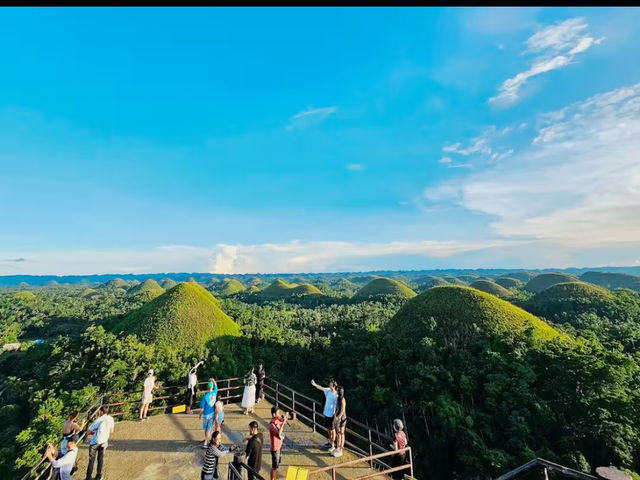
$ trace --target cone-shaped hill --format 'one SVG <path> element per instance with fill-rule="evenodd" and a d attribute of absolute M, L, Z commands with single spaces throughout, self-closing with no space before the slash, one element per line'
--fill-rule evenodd
<path fill-rule="evenodd" d="M 511 272 L 507 275 L 504 276 L 506 276 L 517 279 L 525 283 L 527 282 L 538 275 L 537 273 L 525 271 L 519 271 L 517 272 Z"/>
<path fill-rule="evenodd" d="M 128 314 L 114 330 L 127 333 L 136 334 L 141 341 L 149 344 L 153 343 L 171 346 L 177 348 L 203 344 L 209 340 L 223 336 L 238 336 L 240 332 L 238 325 L 219 308 L 216 299 L 202 287 L 196 284 L 185 282 L 178 285 L 136 310 Z"/>
<path fill-rule="evenodd" d="M 520 280 L 512 277 L 500 277 L 495 280 L 495 283 L 505 288 L 520 288 L 525 283 Z"/>
<path fill-rule="evenodd" d="M 538 293 L 556 284 L 570 282 L 579 282 L 578 278 L 572 275 L 563 273 L 545 273 L 536 276 L 527 282 L 524 289 L 532 293 Z"/>
<path fill-rule="evenodd" d="M 409 299 L 414 297 L 417 295 L 412 289 L 402 282 L 392 279 L 380 277 L 373 280 L 359 290 L 352 298 L 356 301 L 372 300 L 373 299 L 389 296 L 394 296 Z"/>
<path fill-rule="evenodd" d="M 81 292 L 80 297 L 88 299 L 93 297 L 100 296 L 100 292 L 92 288 L 86 288 Z"/>
<path fill-rule="evenodd" d="M 471 287 L 489 294 L 494 295 L 501 298 L 504 298 L 512 296 L 511 292 L 502 286 L 492 281 L 488 280 L 477 280 L 470 285 Z"/>
<path fill-rule="evenodd" d="M 222 283 L 222 287 L 220 289 L 220 294 L 226 296 L 235 294 L 246 290 L 246 288 L 241 282 L 236 279 L 224 279 Z"/>
<path fill-rule="evenodd" d="M 467 274 L 464 274 L 460 275 L 455 276 L 460 280 L 464 282 L 469 284 L 476 280 L 478 277 L 477 275 Z"/>
<path fill-rule="evenodd" d="M 161 284 L 162 288 L 166 291 L 176 286 L 177 284 L 178 283 L 169 278 L 165 279 L 164 279 Z"/>
<path fill-rule="evenodd" d="M 28 291 L 20 291 L 18 292 L 14 293 L 13 298 L 23 303 L 30 303 L 34 302 L 38 299 L 37 298 L 32 292 Z"/>
<path fill-rule="evenodd" d="M 586 272 L 580 276 L 580 280 L 610 289 L 623 288 L 628 288 L 633 290 L 640 291 L 640 276 L 621 273 L 603 272 L 591 271 L 593 272 Z"/>
<path fill-rule="evenodd" d="M 433 277 L 428 279 L 422 283 L 418 285 L 418 291 L 422 292 L 434 287 L 444 285 L 448 285 L 449 283 L 441 277 Z"/>
<path fill-rule="evenodd" d="M 298 285 L 293 283 L 289 283 L 282 279 L 277 279 L 259 293 L 260 295 L 266 298 L 279 299 L 286 298 L 295 295 L 305 295 L 320 294 L 322 293 L 316 286 L 309 284 Z"/>
<path fill-rule="evenodd" d="M 466 283 L 462 280 L 456 277 L 449 275 L 445 276 L 441 278 L 447 282 L 447 283 L 455 285 L 466 285 Z"/>
<path fill-rule="evenodd" d="M 128 295 L 137 297 L 141 297 L 146 299 L 151 300 L 163 294 L 164 290 L 155 280 L 151 279 L 147 279 L 142 283 L 135 286 L 128 291 Z"/>
<path fill-rule="evenodd" d="M 568 282 L 554 285 L 538 293 L 526 302 L 524 306 L 530 312 L 558 322 L 564 322 L 567 318 L 571 318 L 584 313 L 593 313 L 605 316 L 610 316 L 617 310 L 620 315 L 632 315 L 640 313 L 631 311 L 633 306 L 622 303 L 615 294 L 601 287 L 583 282 Z"/>
<path fill-rule="evenodd" d="M 125 289 L 129 286 L 127 282 L 120 278 L 114 278 L 105 283 L 105 284 L 101 285 L 101 287 L 110 288 L 125 288 Z"/>
<path fill-rule="evenodd" d="M 471 342 L 474 337 L 480 336 L 484 332 L 494 334 L 505 334 L 522 333 L 530 328 L 535 339 L 548 340 L 561 336 L 568 338 L 542 320 L 511 304 L 494 296 L 469 287 L 463 287 L 450 285 L 432 288 L 407 302 L 385 327 L 386 331 L 401 342 L 413 342 L 428 336 L 446 343 L 460 345 Z M 435 325 L 430 320 L 435 320 Z"/>

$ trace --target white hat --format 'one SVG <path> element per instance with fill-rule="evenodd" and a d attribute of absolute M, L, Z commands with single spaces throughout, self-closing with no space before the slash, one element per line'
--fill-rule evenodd
<path fill-rule="evenodd" d="M 149 375 L 153 375 L 154 374 L 154 370 L 153 369 L 149 369 L 148 373 Z"/>

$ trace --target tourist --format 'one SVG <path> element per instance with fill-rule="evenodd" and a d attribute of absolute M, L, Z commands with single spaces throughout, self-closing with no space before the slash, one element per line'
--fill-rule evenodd
<path fill-rule="evenodd" d="M 219 459 L 232 452 L 225 448 L 220 448 L 221 440 L 221 432 L 215 431 L 205 453 L 201 474 L 201 480 L 214 480 L 219 478 L 219 470 L 218 472 Z"/>
<path fill-rule="evenodd" d="M 60 480 L 71 480 L 71 476 L 74 469 L 78 451 L 77 446 L 79 438 L 77 434 L 72 434 L 67 439 L 67 450 L 64 455 L 61 456 L 56 459 L 56 448 L 50 444 L 47 447 L 45 454 L 56 474 L 56 478 Z"/>
<path fill-rule="evenodd" d="M 277 476 L 278 468 L 281 464 L 282 456 L 281 452 L 284 440 L 284 435 L 283 433 L 284 427 L 287 421 L 287 416 L 282 416 L 280 410 L 276 407 L 271 407 L 271 413 L 272 417 L 269 426 L 272 464 L 270 480 L 277 480 Z"/>
<path fill-rule="evenodd" d="M 58 458 L 62 457 L 67 453 L 68 449 L 68 444 L 69 438 L 74 435 L 79 433 L 85 425 L 86 421 L 81 424 L 77 424 L 78 412 L 76 411 L 70 414 L 67 420 L 63 423 L 62 434 L 63 437 L 60 443 Z"/>
<path fill-rule="evenodd" d="M 335 457 L 342 457 L 345 440 L 345 435 L 347 419 L 346 412 L 346 400 L 344 396 L 344 388 L 340 385 L 337 389 L 337 410 L 335 415 L 333 424 L 336 435 L 336 447 L 332 454 Z"/>
<path fill-rule="evenodd" d="M 331 453 L 335 448 L 335 434 L 333 422 L 336 410 L 337 402 L 336 383 L 333 381 L 330 382 L 329 387 L 323 387 L 319 385 L 312 379 L 311 381 L 311 385 L 320 390 L 325 394 L 325 404 L 323 412 L 323 415 L 325 419 L 325 427 L 328 432 L 328 438 L 329 442 L 325 445 Z"/>
<path fill-rule="evenodd" d="M 245 450 L 246 460 L 246 464 L 254 471 L 258 473 L 260 472 L 262 463 L 262 457 L 263 435 L 259 430 L 259 424 L 255 421 L 249 422 L 249 439 Z M 256 478 L 253 472 L 248 470 L 248 480 L 253 480 Z"/>
<path fill-rule="evenodd" d="M 108 445 L 108 441 L 114 430 L 114 419 L 108 413 L 110 408 L 106 405 L 100 406 L 100 416 L 92 423 L 87 432 L 88 435 L 93 435 L 89 447 L 89 455 L 86 478 L 91 480 L 92 476 L 94 463 L 97 455 L 97 476 L 95 480 L 102 480 L 102 475 L 104 452 Z"/>
<path fill-rule="evenodd" d="M 156 379 L 154 375 L 154 370 L 150 369 L 144 383 L 142 397 L 142 404 L 140 410 L 139 417 L 139 421 L 145 421 L 148 417 L 148 411 L 149 405 L 153 400 L 153 392 L 156 388 L 155 383 Z"/>
<path fill-rule="evenodd" d="M 224 422 L 224 403 L 218 398 L 214 406 L 215 411 L 214 412 L 214 431 L 221 432 L 222 425 Z"/>
<path fill-rule="evenodd" d="M 203 361 L 199 361 L 193 368 L 191 368 L 188 374 L 188 384 L 186 390 L 185 400 L 186 408 L 186 413 L 190 414 L 197 395 L 197 371 L 198 367 L 204 363 Z"/>
<path fill-rule="evenodd" d="M 264 387 L 266 375 L 262 362 L 260 360 L 256 373 L 256 381 L 257 379 L 256 388 L 256 403 L 259 403 L 264 397 Z"/>
<path fill-rule="evenodd" d="M 215 405 L 217 398 L 218 388 L 217 384 L 213 378 L 208 381 L 207 390 L 202 399 L 200 405 L 201 411 L 198 418 L 202 418 L 202 427 L 205 433 L 205 439 L 203 444 L 203 448 L 207 447 L 211 438 L 214 420 L 215 410 Z"/>
<path fill-rule="evenodd" d="M 245 386 L 241 406 L 245 409 L 244 414 L 246 415 L 254 413 L 254 409 L 256 392 L 256 384 L 257 380 L 252 367 L 247 374 L 244 379 L 244 384 Z"/>
<path fill-rule="evenodd" d="M 398 419 L 393 420 L 394 436 L 394 441 L 391 447 L 395 450 L 401 450 L 407 447 L 407 440 L 405 432 L 403 430 L 404 426 L 402 420 Z M 392 458 L 392 468 L 401 466 L 406 463 L 406 452 L 404 452 L 395 454 Z M 404 476 L 404 470 L 399 470 L 401 471 L 392 472 L 391 476 L 396 479 L 402 479 Z"/>

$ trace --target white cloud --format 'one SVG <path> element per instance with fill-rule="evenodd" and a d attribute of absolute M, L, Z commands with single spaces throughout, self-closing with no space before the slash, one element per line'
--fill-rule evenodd
<path fill-rule="evenodd" d="M 302 129 L 315 125 L 323 121 L 337 111 L 337 107 L 333 106 L 329 106 L 331 107 L 316 108 L 311 107 L 294 115 L 289 119 L 289 123 L 286 127 L 287 130 Z"/>
<path fill-rule="evenodd" d="M 441 159 L 440 157 L 439 163 L 446 164 L 451 163 L 452 161 L 452 159 L 450 157 L 444 156 Z"/>
<path fill-rule="evenodd" d="M 531 67 L 504 81 L 500 87 L 498 95 L 489 99 L 490 102 L 497 102 L 508 104 L 518 101 L 520 89 L 530 78 L 567 66 L 571 63 L 576 55 L 585 51 L 593 45 L 601 43 L 602 39 L 596 39 L 584 33 L 588 26 L 583 18 L 572 18 L 557 24 L 545 27 L 530 37 L 527 41 L 528 49 L 523 53 L 534 53 L 538 55 L 532 60 Z"/>
<path fill-rule="evenodd" d="M 504 238 L 523 238 L 555 242 L 575 249 L 621 245 L 640 245 L 640 123 L 640 84 L 597 95 L 542 117 L 543 124 L 530 145 L 521 151 L 514 153 L 508 162 L 456 181 L 433 186 L 425 190 L 425 198 L 434 201 L 449 201 L 488 215 L 494 220 L 491 226 L 494 232 Z M 563 43 L 562 37 L 557 37 L 556 43 Z"/>
<path fill-rule="evenodd" d="M 365 165 L 360 163 L 351 163 L 346 165 L 346 169 L 354 172 L 361 171 L 365 169 Z"/>

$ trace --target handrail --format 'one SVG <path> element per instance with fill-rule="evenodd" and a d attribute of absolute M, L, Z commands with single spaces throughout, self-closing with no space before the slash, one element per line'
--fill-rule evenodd
<path fill-rule="evenodd" d="M 408 469 L 410 470 L 410 476 L 413 477 L 413 468 L 411 456 L 411 447 L 405 447 L 405 448 L 378 454 L 332 465 L 312 470 L 309 472 L 309 476 L 328 471 L 332 471 L 332 478 L 336 479 L 336 473 L 338 469 L 354 465 L 363 462 L 369 462 L 393 455 L 399 455 L 404 453 L 408 453 L 410 458 L 410 462 L 397 467 L 389 467 L 383 471 L 354 478 L 349 480 L 360 480 L 381 474 L 385 474 Z"/>
<path fill-rule="evenodd" d="M 536 458 L 500 476 L 495 480 L 510 480 L 521 474 L 529 471 L 537 467 L 541 467 L 558 472 L 564 475 L 581 480 L 597 480 L 598 477 L 582 472 L 563 466 L 541 458 Z"/>

